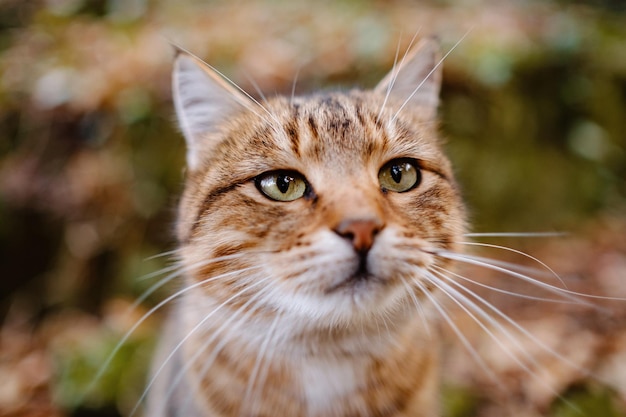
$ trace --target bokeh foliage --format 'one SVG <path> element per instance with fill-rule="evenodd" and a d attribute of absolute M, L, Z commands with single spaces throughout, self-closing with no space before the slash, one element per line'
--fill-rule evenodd
<path fill-rule="evenodd" d="M 228 2 L 156 0 L 1 0 L 0 5 L 0 301 L 0 317 L 11 317 L 19 311 L 35 329 L 49 317 L 73 309 L 103 318 L 112 298 L 139 296 L 152 282 L 136 278 L 167 266 L 166 258 L 149 258 L 174 247 L 173 226 L 176 201 L 183 180 L 184 144 L 174 125 L 168 80 L 172 54 L 170 41 L 190 49 L 230 76 L 252 94 L 280 92 L 289 94 L 297 76 L 296 92 L 333 87 L 372 86 L 391 68 L 397 45 L 402 52 L 415 32 L 439 35 L 444 53 L 469 30 L 466 39 L 446 58 L 442 96 L 442 128 L 477 231 L 576 230 L 594 217 L 623 217 L 626 203 L 626 17 L 621 1 L 570 2 L 410 1 L 241 1 Z M 72 409 L 76 385 L 85 383 L 81 369 L 94 370 L 90 349 L 80 349 L 70 356 L 57 355 L 59 398 L 63 406 Z M 127 348 L 151 343 L 139 337 Z M 112 397 L 101 401 L 109 407 L 118 400 Z M 124 354 L 112 368 L 123 369 Z M 110 337 L 103 337 L 102 345 L 110 347 Z M 155 305 L 156 295 L 146 302 Z"/>

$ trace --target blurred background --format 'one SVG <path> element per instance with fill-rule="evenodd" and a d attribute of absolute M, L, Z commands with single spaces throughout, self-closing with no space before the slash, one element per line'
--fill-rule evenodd
<path fill-rule="evenodd" d="M 372 87 L 391 68 L 398 45 L 403 52 L 415 33 L 438 36 L 445 53 L 469 30 L 468 35 L 445 61 L 440 126 L 469 206 L 474 232 L 568 231 L 567 239 L 524 239 L 507 242 L 548 262 L 587 292 L 626 297 L 626 4 L 622 0 L 548 1 L 429 0 L 251 1 L 149 0 L 0 0 L 0 416 L 127 416 L 140 394 L 162 312 L 153 315 L 130 337 L 87 395 L 82 395 L 122 335 L 168 292 L 157 291 L 132 310 L 133 302 L 156 281 L 149 275 L 170 265 L 167 256 L 154 256 L 175 248 L 172 232 L 177 198 L 183 181 L 184 141 L 175 126 L 169 81 L 174 43 L 189 49 L 222 71 L 252 94 L 290 93 L 296 77 L 296 93 L 322 88 Z M 583 310 L 573 313 L 541 307 L 542 322 L 533 319 L 538 307 L 507 305 L 530 329 L 558 336 L 553 349 L 565 341 L 573 341 L 575 357 L 595 376 L 560 370 L 549 375 L 554 391 L 520 382 L 523 378 L 504 365 L 492 364 L 508 394 L 499 397 L 479 371 L 468 369 L 458 346 L 451 343 L 444 399 L 446 416 L 625 416 L 626 382 L 626 318 L 622 304 L 611 317 Z"/>

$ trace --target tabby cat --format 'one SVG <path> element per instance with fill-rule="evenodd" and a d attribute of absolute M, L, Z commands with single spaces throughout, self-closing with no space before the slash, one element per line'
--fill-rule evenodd
<path fill-rule="evenodd" d="M 441 149 L 436 118 L 441 77 L 441 60 L 436 42 L 423 38 L 373 90 L 318 93 L 301 97 L 277 97 L 258 102 L 229 83 L 217 71 L 186 51 L 178 52 L 173 75 L 173 93 L 177 115 L 188 146 L 188 172 L 177 225 L 180 267 L 184 275 L 184 287 L 173 296 L 178 300 L 163 336 L 149 388 L 148 417 L 173 416 L 249 417 L 296 416 L 392 416 L 431 417 L 439 415 L 438 334 L 435 318 L 439 315 L 440 271 L 449 268 L 449 260 L 440 254 L 457 252 L 465 230 L 464 208 L 449 162 Z"/>

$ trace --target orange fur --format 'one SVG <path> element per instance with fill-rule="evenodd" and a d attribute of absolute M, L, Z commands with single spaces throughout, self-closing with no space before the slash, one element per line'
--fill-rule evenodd
<path fill-rule="evenodd" d="M 423 40 L 399 70 L 391 73 L 375 90 L 325 93 L 291 99 L 277 97 L 258 105 L 233 90 L 221 90 L 211 69 L 184 52 L 178 58 L 175 85 L 177 108 L 190 150 L 190 171 L 180 206 L 178 228 L 181 264 L 187 289 L 172 314 L 155 366 L 164 370 L 157 372 L 149 403 L 149 416 L 429 416 L 438 416 L 438 337 L 429 306 L 435 291 L 420 272 L 437 262 L 429 252 L 434 248 L 454 250 L 465 229 L 464 210 L 448 159 L 440 148 L 435 117 L 440 76 L 435 45 Z M 276 201 L 264 195 L 257 182 L 260 175 L 282 169 L 307 181 L 307 193 L 292 201 Z M 388 161 L 406 160 L 416 163 L 421 179 L 412 190 L 396 192 L 381 188 L 379 171 Z M 189 85 L 205 83 L 206 99 Z M 410 95 L 422 80 L 424 87 Z"/>

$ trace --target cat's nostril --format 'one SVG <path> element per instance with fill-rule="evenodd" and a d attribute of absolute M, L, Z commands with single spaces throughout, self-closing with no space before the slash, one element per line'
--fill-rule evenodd
<path fill-rule="evenodd" d="M 339 235 L 351 241 L 354 247 L 357 252 L 367 252 L 373 244 L 375 236 L 383 229 L 383 223 L 377 218 L 368 218 L 364 219 L 348 219 L 341 222 L 334 230 Z"/>

